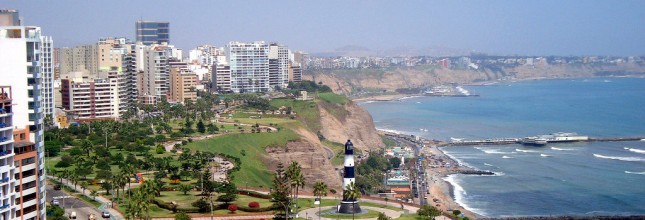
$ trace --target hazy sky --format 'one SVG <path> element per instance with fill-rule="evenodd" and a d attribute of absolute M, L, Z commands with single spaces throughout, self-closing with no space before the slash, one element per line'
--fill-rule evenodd
<path fill-rule="evenodd" d="M 54 36 L 56 46 L 71 46 L 96 42 L 98 38 L 110 36 L 124 36 L 134 40 L 134 22 L 139 19 L 169 21 L 171 43 L 186 50 L 201 44 L 224 45 L 230 41 L 252 41 L 256 40 L 275 41 L 288 45 L 291 49 L 312 52 L 324 52 L 348 45 L 356 45 L 378 50 L 400 47 L 416 48 L 433 47 L 464 49 L 494 54 L 543 55 L 645 55 L 645 1 L 587 0 L 482 1 L 468 0 L 422 1 L 326 1 L 219 1 L 109 0 L 65 0 L 45 1 L 3 0 L 0 8 L 18 9 L 26 25 L 41 26 L 45 34 Z"/>

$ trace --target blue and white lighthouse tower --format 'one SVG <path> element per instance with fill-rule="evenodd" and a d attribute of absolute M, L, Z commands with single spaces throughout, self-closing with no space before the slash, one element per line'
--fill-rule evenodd
<path fill-rule="evenodd" d="M 352 141 L 348 140 L 345 145 L 344 169 L 343 184 L 343 190 L 348 190 L 348 185 L 355 182 L 354 156 L 353 155 L 354 153 Z M 338 212 L 341 213 L 351 214 L 354 213 L 360 213 L 361 211 L 360 207 L 357 200 L 347 200 L 343 199 L 339 207 L 338 208 Z"/>

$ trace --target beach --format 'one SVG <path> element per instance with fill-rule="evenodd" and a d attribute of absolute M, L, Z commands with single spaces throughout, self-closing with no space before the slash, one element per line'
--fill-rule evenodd
<path fill-rule="evenodd" d="M 427 180 L 428 186 L 430 191 L 430 195 L 428 195 L 428 204 L 431 205 L 440 204 L 439 208 L 445 211 L 452 210 L 459 210 L 471 219 L 483 217 L 462 206 L 455 201 L 454 192 L 454 186 L 444 179 L 453 174 L 457 174 L 463 171 L 472 171 L 472 168 L 461 165 L 445 154 L 436 146 L 427 146 L 422 149 L 422 154 L 428 158 L 428 165 L 426 166 Z M 439 202 L 433 202 L 433 198 L 437 198 Z"/>

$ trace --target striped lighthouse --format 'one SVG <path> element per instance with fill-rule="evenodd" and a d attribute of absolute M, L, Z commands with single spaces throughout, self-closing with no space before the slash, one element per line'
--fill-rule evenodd
<path fill-rule="evenodd" d="M 345 145 L 344 170 L 343 189 L 347 190 L 348 185 L 353 182 L 355 182 L 354 162 L 353 149 L 353 145 L 351 141 L 349 140 L 348 139 Z"/>
<path fill-rule="evenodd" d="M 343 190 L 348 190 L 349 188 L 348 186 L 353 183 L 355 184 L 355 172 L 354 165 L 355 167 L 354 154 L 354 147 L 350 139 L 345 144 L 344 170 L 343 181 Z M 349 199 L 343 198 L 342 202 L 337 207 L 337 212 L 340 213 L 349 214 L 362 213 L 361 209 L 357 199 Z"/>

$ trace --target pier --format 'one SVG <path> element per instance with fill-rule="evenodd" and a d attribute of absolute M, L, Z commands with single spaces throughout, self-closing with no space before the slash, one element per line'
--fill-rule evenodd
<path fill-rule="evenodd" d="M 497 145 L 518 144 L 522 144 L 525 138 L 492 138 L 490 139 L 471 140 L 453 139 L 445 145 L 449 146 L 453 146 L 476 145 Z M 645 135 L 640 137 L 590 137 L 586 139 L 578 140 L 547 140 L 547 143 L 582 142 L 608 142 L 631 141 L 641 141 L 645 140 Z"/>

